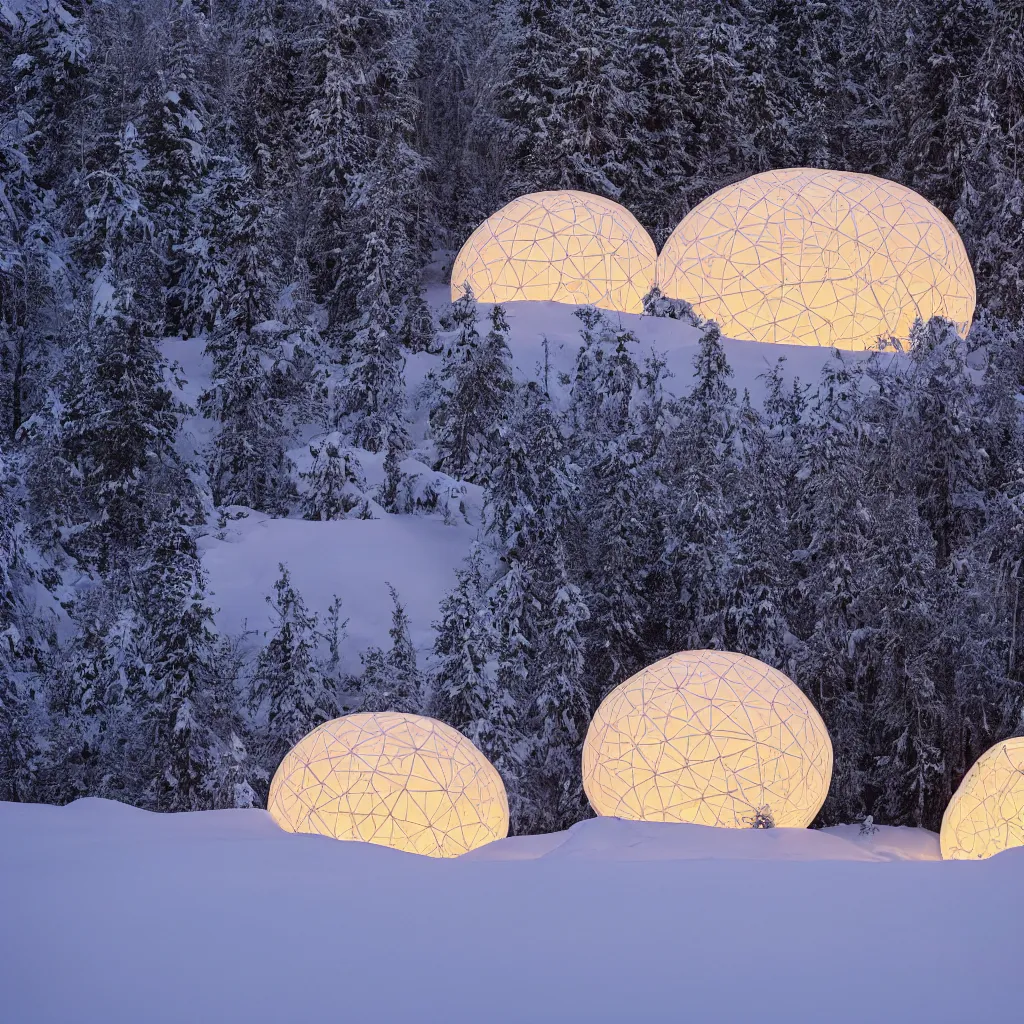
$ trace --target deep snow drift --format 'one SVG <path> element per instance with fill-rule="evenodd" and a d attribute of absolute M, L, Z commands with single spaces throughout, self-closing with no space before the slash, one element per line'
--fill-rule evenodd
<path fill-rule="evenodd" d="M 916 829 L 884 829 L 865 837 L 857 829 L 738 831 L 602 819 L 584 822 L 559 835 L 504 840 L 455 861 L 436 861 L 367 845 L 282 833 L 262 810 L 159 815 L 104 801 L 84 800 L 65 808 L 0 803 L 0 1020 L 14 1024 L 124 1024 L 341 1021 L 363 1024 L 553 1022 L 950 1022 L 1019 1019 L 1024 948 L 1024 849 L 981 862 L 906 862 L 936 856 L 936 836 Z"/>

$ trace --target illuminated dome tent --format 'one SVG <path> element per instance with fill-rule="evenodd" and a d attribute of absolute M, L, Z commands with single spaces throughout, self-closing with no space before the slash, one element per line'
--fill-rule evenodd
<path fill-rule="evenodd" d="M 481 224 L 464 244 L 454 262 L 451 279 L 452 299 L 459 298 L 468 282 L 478 301 L 500 303 L 521 300 L 549 300 L 573 304 L 589 304 L 621 312 L 642 313 L 642 298 L 651 288 L 657 254 L 652 240 L 630 212 L 618 204 L 602 197 L 576 191 L 549 191 L 525 195 L 507 204 Z"/>
<path fill-rule="evenodd" d="M 323 723 L 296 744 L 286 756 L 273 777 L 267 807 L 274 820 L 286 831 L 320 834 L 342 840 L 358 840 L 434 857 L 454 857 L 507 835 L 509 820 L 506 792 L 498 772 L 469 740 L 445 724 L 426 717 L 396 713 L 361 713 Z"/>
<path fill-rule="evenodd" d="M 777 826 L 807 827 L 826 798 L 831 778 L 833 758 L 831 742 L 820 716 L 798 687 L 782 673 L 749 656 L 719 651 L 688 651 L 672 655 L 639 672 L 612 691 L 601 704 L 588 730 L 583 749 L 583 781 L 591 805 L 598 814 L 636 820 L 683 822 L 738 828 L 772 823 Z"/>
<path fill-rule="evenodd" d="M 1024 846 L 1024 737 L 1016 737 L 996 744 L 980 757 L 967 774 L 948 805 L 943 817 L 940 834 L 941 853 L 944 859 L 984 859 L 1010 848 Z"/>
<path fill-rule="evenodd" d="M 721 189 L 694 208 L 671 234 L 658 260 L 657 281 L 664 296 L 689 301 L 701 315 L 717 321 L 727 336 L 755 341 L 862 349 L 874 347 L 880 335 L 906 339 L 916 317 L 945 316 L 966 336 L 975 308 L 975 281 L 963 243 L 951 221 L 918 194 L 896 183 L 865 174 L 801 168 L 763 172 Z"/>

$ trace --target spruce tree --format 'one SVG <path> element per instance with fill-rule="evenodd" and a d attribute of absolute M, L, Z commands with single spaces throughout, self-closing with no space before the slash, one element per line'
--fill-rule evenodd
<path fill-rule="evenodd" d="M 327 436 L 317 446 L 310 445 L 310 453 L 314 460 L 310 472 L 303 474 L 307 481 L 307 489 L 302 500 L 303 518 L 313 520 L 330 520 L 344 518 L 360 505 L 366 485 L 359 462 L 352 453 L 343 450 L 339 436 L 336 432 Z"/>
<path fill-rule="evenodd" d="M 316 655 L 318 639 L 316 615 L 309 612 L 299 592 L 294 588 L 287 568 L 281 563 L 273 594 L 266 597 L 273 621 L 266 642 L 258 657 L 251 685 L 250 701 L 254 712 L 258 712 L 264 722 L 262 759 L 266 769 L 272 772 L 290 747 L 319 724 L 337 716 L 337 696 Z"/>
<path fill-rule="evenodd" d="M 460 331 L 446 358 L 441 377 L 441 395 L 431 411 L 431 422 L 438 454 L 437 467 L 450 475 L 483 485 L 490 477 L 497 454 L 491 451 L 492 427 L 504 418 L 514 384 L 506 338 L 509 327 L 503 307 L 496 304 L 489 314 L 491 329 L 483 340 L 479 341 L 473 321 L 460 321 Z M 472 303 L 472 295 L 466 295 L 459 303 Z M 469 313 L 460 311 L 456 317 L 468 317 Z"/>
<path fill-rule="evenodd" d="M 695 649 L 724 646 L 725 607 L 734 543 L 728 510 L 735 482 L 736 465 L 734 445 L 737 414 L 735 390 L 729 382 L 732 372 L 727 360 L 717 324 L 710 322 L 703 332 L 695 362 L 695 385 L 680 406 L 679 423 L 667 453 L 670 478 L 677 483 L 678 504 L 669 524 L 668 559 L 678 599 L 674 623 L 670 627 L 676 649 Z"/>
<path fill-rule="evenodd" d="M 209 118 L 204 59 L 207 43 L 207 20 L 200 6 L 191 0 L 171 0 L 158 49 L 162 72 L 149 81 L 140 128 L 149 160 L 146 169 L 146 199 L 155 221 L 155 241 L 166 270 L 166 301 L 163 313 L 170 334 L 181 327 L 180 284 L 186 266 L 182 246 L 189 234 L 191 198 L 198 193 L 210 156 L 206 130 Z"/>
<path fill-rule="evenodd" d="M 127 693 L 140 723 L 141 756 L 147 804 L 156 810 L 198 810 L 211 806 L 227 760 L 231 757 L 232 734 L 220 735 L 225 710 L 218 707 L 213 612 L 206 600 L 206 579 L 192 535 L 185 524 L 173 516 L 168 522 L 155 525 L 149 542 L 149 560 L 139 573 L 143 587 L 146 632 L 141 644 L 147 668 L 146 675 Z"/>
<path fill-rule="evenodd" d="M 78 548 L 103 567 L 119 552 L 135 548 L 171 497 L 191 503 L 195 500 L 173 444 L 182 407 L 164 381 L 164 360 L 152 337 L 134 316 L 132 292 L 101 276 L 95 281 L 93 315 L 87 334 L 79 340 L 64 373 L 60 433 L 63 460 L 74 467 L 87 518 Z"/>
<path fill-rule="evenodd" d="M 390 631 L 391 647 L 387 652 L 373 646 L 361 655 L 364 668 L 359 683 L 360 711 L 389 711 L 405 713 L 419 713 L 423 704 L 423 680 L 417 664 L 416 652 L 410 637 L 408 615 L 394 587 L 389 584 L 393 607 Z"/>
<path fill-rule="evenodd" d="M 780 451 L 778 438 L 772 434 L 746 394 L 741 408 L 739 430 L 741 441 L 740 498 L 736 512 L 736 546 L 731 593 L 726 614 L 727 649 L 750 655 L 770 665 L 784 668 L 791 652 L 787 650 L 789 631 L 785 610 L 791 583 L 788 570 L 789 526 L 785 504 L 785 473 L 784 452 Z"/>
<path fill-rule="evenodd" d="M 590 717 L 585 641 L 582 632 L 590 613 L 580 591 L 569 579 L 564 548 L 560 541 L 556 541 L 550 570 L 545 581 L 546 598 L 542 621 L 544 637 L 537 667 L 539 679 L 533 701 L 538 722 L 530 762 L 530 799 L 534 806 L 534 824 L 538 831 L 555 831 L 565 828 L 587 815 L 587 802 L 582 788 L 581 763 L 582 744 Z"/>

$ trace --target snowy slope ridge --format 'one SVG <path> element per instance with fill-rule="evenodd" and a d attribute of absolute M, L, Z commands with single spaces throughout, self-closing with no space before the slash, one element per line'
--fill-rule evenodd
<path fill-rule="evenodd" d="M 343 1021 L 400 1022 L 641 1021 L 877 1022 L 1013 1020 L 1019 1016 L 1024 850 L 1010 851 L 984 862 L 907 863 L 887 859 L 880 849 L 932 842 L 917 830 L 882 830 L 861 846 L 841 834 L 793 830 L 747 832 L 602 820 L 583 822 L 564 834 L 506 841 L 454 861 L 435 861 L 372 846 L 282 833 L 263 811 L 228 811 L 159 815 L 104 801 L 83 800 L 64 808 L 0 803 L 0 989 L 4 1021 L 74 1024 Z"/>

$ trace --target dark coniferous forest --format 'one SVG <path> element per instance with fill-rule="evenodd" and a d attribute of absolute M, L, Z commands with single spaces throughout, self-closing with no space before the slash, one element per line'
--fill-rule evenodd
<path fill-rule="evenodd" d="M 464 731 L 503 773 L 516 832 L 558 830 L 589 814 L 578 774 L 581 738 L 600 699 L 626 676 L 671 651 L 715 646 L 750 654 L 791 674 L 820 710 L 835 743 L 836 771 L 820 823 L 864 820 L 935 827 L 969 765 L 995 740 L 1024 731 L 1021 582 L 1024 500 L 1024 6 L 1006 0 L 0 0 L 0 799 L 62 803 L 91 794 L 165 811 L 260 804 L 281 755 L 313 726 L 346 710 L 422 710 Z M 424 299 L 423 270 L 507 200 L 527 191 L 570 187 L 613 197 L 633 211 L 659 244 L 690 208 L 722 185 L 763 169 L 807 165 L 873 173 L 907 184 L 943 210 L 961 231 L 978 279 L 979 310 L 967 341 L 942 319 L 918 325 L 910 353 L 825 358 L 821 378 L 794 384 L 775 368 L 756 404 L 736 389 L 717 327 L 668 302 L 649 311 L 688 318 L 703 331 L 692 379 L 677 398 L 658 359 L 638 360 L 631 333 L 597 310 L 581 308 L 576 370 L 551 390 L 513 375 L 504 311 L 480 312 L 468 294 L 437 320 Z M 284 565 L 268 602 L 275 626 L 264 634 L 218 633 L 200 542 L 242 509 L 311 520 L 439 513 L 439 494 L 408 476 L 407 356 L 427 351 L 438 357 L 428 398 L 432 471 L 484 489 L 481 536 L 439 609 L 434 650 L 416 651 L 398 591 L 387 645 L 359 652 L 362 672 L 344 671 L 345 608 L 309 608 Z M 195 402 L 186 406 L 164 338 L 203 346 L 213 375 Z M 287 454 L 299 429 L 321 427 L 311 470 L 300 474 Z M 384 453 L 386 483 L 369 494 L 358 452 Z M 184 418 L 201 416 L 209 435 L 196 450 L 184 443 Z"/>

